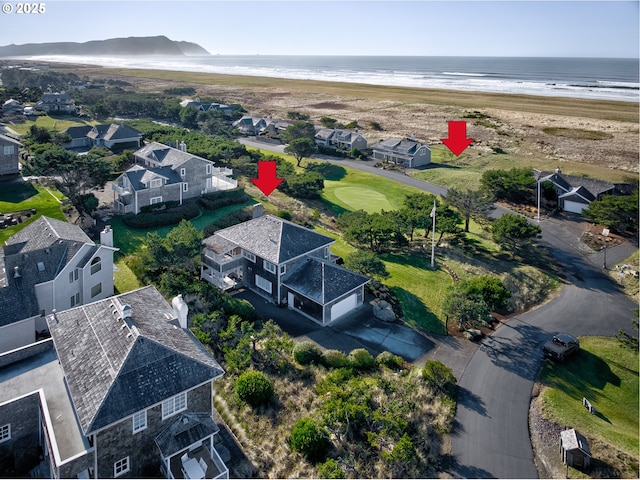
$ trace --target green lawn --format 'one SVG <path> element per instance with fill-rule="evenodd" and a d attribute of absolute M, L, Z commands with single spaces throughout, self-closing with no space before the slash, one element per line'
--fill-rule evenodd
<path fill-rule="evenodd" d="M 65 220 L 60 204 L 52 194 L 60 195 L 60 193 L 39 185 L 33 185 L 26 183 L 19 184 L 3 185 L 0 189 L 0 212 L 5 213 L 16 212 L 36 208 L 36 214 L 28 220 L 21 224 L 6 229 L 0 230 L 0 245 L 4 244 L 7 239 L 31 223 L 37 218 L 42 215 L 62 220 Z"/>
<path fill-rule="evenodd" d="M 134 229 L 124 224 L 121 217 L 114 217 L 110 221 L 114 234 L 114 243 L 123 255 L 128 255 L 135 254 L 139 249 L 143 243 L 148 232 L 156 231 L 162 237 L 166 236 L 176 225 L 167 226 L 159 228 L 143 229 Z M 256 203 L 253 199 L 241 204 L 228 206 L 213 211 L 201 209 L 201 215 L 191 221 L 192 225 L 199 230 L 203 230 L 221 217 Z"/>
<path fill-rule="evenodd" d="M 94 125 L 99 122 L 82 120 L 76 117 L 70 116 L 66 116 L 58 118 L 54 118 L 47 115 L 38 115 L 35 120 L 27 120 L 23 123 L 19 123 L 11 126 L 11 128 L 22 135 L 26 135 L 28 132 L 31 125 L 35 125 L 59 132 L 62 132 L 66 130 L 70 127 L 88 125 Z"/>
<path fill-rule="evenodd" d="M 125 293 L 139 288 L 143 286 L 138 280 L 136 276 L 125 263 L 125 257 L 119 255 L 116 258 L 115 264 L 118 270 L 114 274 L 114 286 L 117 293 Z"/>
<path fill-rule="evenodd" d="M 545 386 L 542 395 L 542 407 L 544 415 L 555 423 L 576 429 L 589 438 L 598 438 L 637 459 L 639 458 L 639 391 L 638 352 L 623 348 L 615 338 L 601 337 L 580 337 L 581 348 L 578 353 L 562 365 L 546 360 L 540 374 L 540 380 Z M 596 410 L 597 415 L 590 415 L 582 405 L 582 397 L 586 397 Z"/>

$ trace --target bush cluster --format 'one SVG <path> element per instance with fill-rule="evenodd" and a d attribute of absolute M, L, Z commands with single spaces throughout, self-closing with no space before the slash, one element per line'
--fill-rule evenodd
<path fill-rule="evenodd" d="M 315 343 L 309 341 L 305 341 L 296 344 L 293 351 L 293 356 L 295 361 L 301 365 L 308 365 L 319 362 L 322 356 L 321 352 Z"/>
<path fill-rule="evenodd" d="M 152 205 L 148 205 L 140 207 L 140 213 L 146 213 L 171 209 L 179 206 L 179 201 L 168 201 Z"/>
<path fill-rule="evenodd" d="M 190 220 L 199 216 L 200 212 L 195 203 L 186 203 L 181 206 L 161 211 L 157 211 L 142 213 L 137 214 L 139 215 L 128 214 L 121 218 L 124 224 L 132 228 L 142 229 L 153 228 L 177 224 L 183 220 Z"/>
<path fill-rule="evenodd" d="M 375 360 L 378 365 L 382 365 L 392 369 L 401 368 L 403 367 L 404 361 L 400 356 L 392 354 L 391 352 L 385 351 L 377 356 Z"/>
<path fill-rule="evenodd" d="M 212 235 L 217 231 L 252 219 L 251 207 L 246 208 L 230 213 L 220 218 L 216 221 L 205 228 L 203 232 L 205 238 L 206 238 Z"/>
<path fill-rule="evenodd" d="M 208 210 L 215 210 L 226 206 L 240 204 L 248 201 L 250 197 L 245 192 L 243 188 L 237 188 L 237 189 L 225 191 L 210 193 L 203 196 L 198 200 L 200 206 Z"/>
<path fill-rule="evenodd" d="M 268 402 L 274 394 L 273 386 L 267 376 L 261 372 L 253 370 L 249 370 L 242 373 L 238 378 L 236 382 L 236 392 L 241 400 L 254 407 L 257 407 Z"/>
<path fill-rule="evenodd" d="M 291 432 L 289 443 L 292 450 L 300 452 L 308 459 L 312 461 L 316 461 L 324 457 L 329 450 L 330 444 L 325 431 L 314 421 L 310 418 L 303 418 L 295 424 Z"/>

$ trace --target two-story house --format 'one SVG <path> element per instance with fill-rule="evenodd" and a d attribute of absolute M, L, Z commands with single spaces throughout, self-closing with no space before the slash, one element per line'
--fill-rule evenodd
<path fill-rule="evenodd" d="M 372 147 L 374 159 L 393 164 L 410 168 L 414 168 L 426 165 L 431 162 L 431 149 L 426 145 L 424 145 L 412 139 L 391 138 L 387 140 L 379 142 Z"/>
<path fill-rule="evenodd" d="M 69 113 L 74 113 L 76 108 L 74 100 L 70 96 L 70 95 L 64 92 L 60 93 L 57 92 L 53 93 L 43 93 L 41 100 L 33 106 L 33 110 L 46 112 Z"/>
<path fill-rule="evenodd" d="M 219 103 L 202 103 L 197 97 L 195 100 L 187 99 L 179 103 L 182 108 L 193 108 L 199 111 L 206 112 L 210 110 L 215 111 L 220 111 L 229 117 L 233 112 L 234 108 L 228 105 Z"/>
<path fill-rule="evenodd" d="M 347 150 L 351 150 L 355 148 L 360 149 L 366 149 L 368 145 L 367 140 L 358 132 L 352 130 L 342 129 L 338 129 L 322 128 L 316 132 L 315 138 L 315 142 L 317 145 L 340 149 Z"/>
<path fill-rule="evenodd" d="M 232 125 L 236 129 L 243 134 L 257 136 L 264 132 L 268 125 L 268 121 L 262 117 L 244 116 L 239 119 L 233 122 Z"/>
<path fill-rule="evenodd" d="M 197 197 L 206 193 L 237 188 L 237 181 L 231 178 L 233 170 L 223 167 L 215 167 L 213 162 L 187 152 L 186 147 L 183 141 L 178 149 L 152 141 L 134 153 L 137 164 L 126 171 L 111 185 L 114 191 L 114 209 L 118 214 L 139 213 L 142 207 L 170 201 L 176 201 L 182 204 L 184 200 Z"/>
<path fill-rule="evenodd" d="M 170 306 L 152 285 L 137 290 L 47 316 L 54 347 L 0 370 L 0 432 L 11 457 L 26 459 L 29 452 L 42 455 L 40 469 L 53 478 L 144 478 L 228 478 L 228 469 L 216 450 L 219 428 L 213 420 L 213 381 L 223 375 L 223 370 L 186 328 L 187 307 L 179 295 Z"/>
<path fill-rule="evenodd" d="M 336 265 L 330 251 L 330 246 L 335 240 L 270 214 L 218 231 L 203 241 L 201 278 L 225 290 L 241 283 L 276 304 L 284 304 L 323 325 L 328 324 L 362 304 L 364 299 L 364 286 L 370 279 Z"/>
<path fill-rule="evenodd" d="M 0 249 L 0 353 L 32 343 L 36 340 L 36 332 L 47 331 L 47 325 L 44 316 L 55 310 L 60 311 L 113 295 L 113 255 L 117 249 L 113 247 L 113 233 L 108 226 L 101 234 L 101 244 L 94 243 L 78 226 L 42 215 L 32 223 L 8 239 L 5 246 Z"/>
<path fill-rule="evenodd" d="M 68 128 L 65 132 L 71 137 L 71 141 L 64 148 L 80 148 L 103 147 L 113 150 L 121 150 L 125 148 L 140 148 L 142 140 L 142 133 L 127 125 L 111 123 L 112 124 L 101 124 L 92 126 L 88 125 Z"/>
<path fill-rule="evenodd" d="M 4 135 L 0 135 L 0 176 L 5 175 L 14 175 L 19 173 L 19 148 L 22 146 L 20 142 Z"/>

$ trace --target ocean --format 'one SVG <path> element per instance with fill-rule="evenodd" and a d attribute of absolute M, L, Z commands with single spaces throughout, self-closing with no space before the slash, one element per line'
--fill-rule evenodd
<path fill-rule="evenodd" d="M 241 56 L 212 55 L 206 56 L 172 57 L 96 57 L 89 58 L 69 56 L 31 57 L 35 60 L 91 64 L 112 67 L 171 70 L 295 79 L 300 79 L 456 90 L 613 100 L 636 102 L 640 101 L 640 68 L 639 59 L 491 57 L 413 57 L 391 56 L 267 56 L 263 55 Z"/>

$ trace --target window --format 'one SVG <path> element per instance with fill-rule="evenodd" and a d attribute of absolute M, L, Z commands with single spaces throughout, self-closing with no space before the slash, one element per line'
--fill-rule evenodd
<path fill-rule="evenodd" d="M 128 456 L 114 463 L 114 477 L 118 477 L 128 472 L 130 468 L 129 463 L 129 458 Z"/>
<path fill-rule="evenodd" d="M 161 187 L 162 185 L 162 179 L 152 179 L 150 182 L 150 188 L 154 188 Z"/>
<path fill-rule="evenodd" d="M 93 298 L 102 293 L 102 284 L 100 283 L 91 288 L 91 298 Z"/>
<path fill-rule="evenodd" d="M 162 203 L 162 196 L 158 196 L 160 197 L 152 197 L 150 200 L 150 204 L 152 205 L 160 203 Z"/>
<path fill-rule="evenodd" d="M 69 283 L 73 283 L 74 279 L 74 273 L 75 272 L 71 271 L 69 273 Z"/>
<path fill-rule="evenodd" d="M 77 305 L 80 305 L 80 294 L 79 292 L 74 295 L 70 297 L 70 303 L 71 307 L 73 307 Z"/>
<path fill-rule="evenodd" d="M 263 266 L 265 270 L 271 273 L 275 274 L 276 272 L 276 265 L 273 264 L 265 260 L 263 262 Z"/>
<path fill-rule="evenodd" d="M 187 398 L 186 391 L 167 400 L 162 403 L 162 416 L 163 420 L 181 411 L 186 410 L 187 406 Z"/>
<path fill-rule="evenodd" d="M 180 176 L 183 177 L 187 176 L 186 175 L 186 170 L 185 168 L 181 168 L 180 172 Z"/>
<path fill-rule="evenodd" d="M 206 174 L 209 175 L 212 173 L 212 168 L 211 164 L 207 164 L 206 167 Z"/>
<path fill-rule="evenodd" d="M 183 183 L 183 192 L 187 192 L 188 190 L 188 183 L 184 182 L 186 183 Z"/>
<path fill-rule="evenodd" d="M 10 155 L 14 154 L 15 150 L 15 147 L 12 145 L 5 145 L 3 151 L 4 155 Z"/>
<path fill-rule="evenodd" d="M 281 265 L 280 268 L 280 274 L 283 275 L 286 273 L 286 265 Z"/>
<path fill-rule="evenodd" d="M 0 427 L 0 443 L 7 441 L 11 439 L 11 429 L 10 424 L 7 424 Z"/>
<path fill-rule="evenodd" d="M 133 423 L 133 433 L 139 432 L 147 428 L 147 414 L 146 409 L 133 415 L 132 419 Z"/>
<path fill-rule="evenodd" d="M 101 258 L 99 257 L 95 257 L 91 262 L 91 275 L 95 274 L 101 270 Z"/>
<path fill-rule="evenodd" d="M 257 261 L 255 255 L 250 252 L 246 251 L 243 250 L 243 256 L 253 262 Z"/>
<path fill-rule="evenodd" d="M 269 281 L 263 278 L 256 274 L 255 278 L 255 282 L 256 286 L 265 291 L 269 293 L 272 293 L 272 283 Z"/>

